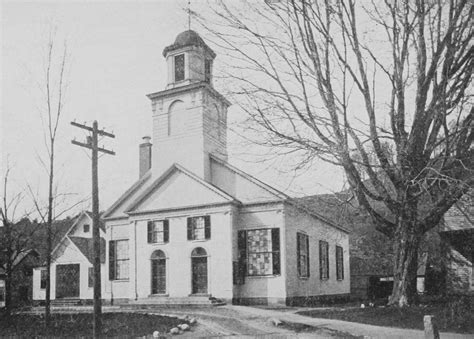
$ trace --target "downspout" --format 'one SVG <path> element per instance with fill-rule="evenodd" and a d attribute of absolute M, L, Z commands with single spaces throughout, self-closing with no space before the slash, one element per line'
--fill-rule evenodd
<path fill-rule="evenodd" d="M 134 276 L 135 282 L 135 300 L 139 299 L 138 298 L 137 285 L 137 221 L 134 221 L 134 239 L 135 263 L 135 272 Z"/>

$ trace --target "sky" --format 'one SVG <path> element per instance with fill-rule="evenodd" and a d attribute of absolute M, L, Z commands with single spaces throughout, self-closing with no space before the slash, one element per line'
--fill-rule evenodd
<path fill-rule="evenodd" d="M 151 135 L 151 106 L 146 94 L 164 90 L 166 83 L 165 61 L 162 55 L 163 48 L 172 44 L 176 36 L 188 28 L 188 18 L 185 10 L 188 0 L 122 1 L 3 1 L 1 3 L 1 117 L 0 121 L 2 174 L 10 166 L 10 194 L 20 191 L 24 192 L 23 210 L 31 209 L 33 196 L 44 202 L 47 185 L 47 173 L 42 163 L 46 158 L 41 111 L 45 108 L 42 90 L 44 83 L 45 49 L 50 32 L 55 31 L 55 42 L 59 52 L 66 40 L 70 66 L 67 73 L 68 86 L 63 116 L 58 130 L 56 167 L 58 192 L 68 199 L 57 211 L 64 210 L 75 201 L 85 200 L 78 208 L 90 208 L 91 164 L 89 152 L 71 144 L 72 139 L 85 140 L 85 133 L 69 124 L 73 120 L 90 125 L 96 119 L 100 127 L 116 134 L 116 139 L 104 138 L 99 145 L 116 152 L 116 156 L 104 155 L 99 160 L 100 209 L 107 209 L 138 177 L 138 145 L 144 135 Z M 308 195 L 340 190 L 342 186 L 342 177 L 339 171 L 325 164 L 316 164 L 308 171 L 298 174 L 282 171 L 277 162 L 270 165 L 256 161 L 251 150 L 239 151 L 240 140 L 237 135 L 230 133 L 228 142 L 230 146 L 229 162 L 290 195 Z M 229 111 L 229 122 L 238 120 L 241 113 L 234 106 Z M 208 1 L 192 0 L 192 9 L 198 12 Z M 225 85 L 221 82 L 215 86 L 218 91 Z M 218 62 L 220 52 L 216 49 Z M 64 213 L 74 213 L 74 209 Z"/>

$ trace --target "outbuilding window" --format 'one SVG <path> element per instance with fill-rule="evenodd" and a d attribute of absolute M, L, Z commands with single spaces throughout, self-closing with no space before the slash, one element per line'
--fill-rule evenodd
<path fill-rule="evenodd" d="M 327 242 L 325 241 L 319 241 L 319 254 L 320 274 L 320 278 L 321 280 L 325 280 L 329 279 L 329 246 Z"/>
<path fill-rule="evenodd" d="M 310 276 L 309 265 L 309 238 L 306 234 L 297 232 L 297 269 L 299 277 L 306 278 Z"/>
<path fill-rule="evenodd" d="M 109 280 L 127 280 L 129 277 L 129 247 L 128 240 L 116 240 L 112 241 L 109 241 Z"/>
<path fill-rule="evenodd" d="M 238 232 L 239 265 L 244 266 L 247 276 L 259 276 L 276 275 L 280 274 L 280 243 L 279 228 L 264 228 L 266 229 L 243 230 Z"/>
<path fill-rule="evenodd" d="M 46 289 L 47 281 L 47 270 L 45 269 L 41 269 L 40 272 L 40 289 Z"/>
<path fill-rule="evenodd" d="M 148 221 L 147 226 L 147 235 L 148 243 L 167 243 L 169 240 L 169 221 L 167 220 L 156 220 L 154 221 Z"/>
<path fill-rule="evenodd" d="M 84 224 L 83 227 L 83 232 L 85 233 L 89 233 L 90 231 L 90 225 L 88 224 Z"/>
<path fill-rule="evenodd" d="M 91 288 L 94 286 L 94 267 L 89 267 L 88 270 L 88 287 Z"/>

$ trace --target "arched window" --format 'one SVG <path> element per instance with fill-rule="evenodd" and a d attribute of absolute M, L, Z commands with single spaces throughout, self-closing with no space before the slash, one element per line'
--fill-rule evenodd
<path fill-rule="evenodd" d="M 165 253 L 161 250 L 155 250 L 150 257 L 151 261 L 151 294 L 166 294 L 166 257 Z"/>
<path fill-rule="evenodd" d="M 166 259 L 166 257 L 165 253 L 161 250 L 157 250 L 153 252 L 151 256 L 151 260 L 158 259 L 156 260 L 162 259 Z"/>
<path fill-rule="evenodd" d="M 169 106 L 168 113 L 168 135 L 175 135 L 185 130 L 184 129 L 186 121 L 186 117 L 184 103 L 180 100 L 176 100 Z"/>
<path fill-rule="evenodd" d="M 194 249 L 191 254 L 192 257 L 206 257 L 207 255 L 207 254 L 206 250 L 200 247 L 198 247 Z"/>
<path fill-rule="evenodd" d="M 191 254 L 192 278 L 192 294 L 208 294 L 208 261 L 207 254 L 206 250 L 200 247 L 196 247 Z"/>

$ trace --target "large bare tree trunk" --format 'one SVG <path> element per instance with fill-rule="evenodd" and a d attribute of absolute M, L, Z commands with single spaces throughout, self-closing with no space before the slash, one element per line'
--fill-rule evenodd
<path fill-rule="evenodd" d="M 411 304 L 416 297 L 416 283 L 418 264 L 418 249 L 422 235 L 417 232 L 417 228 L 415 222 L 401 218 L 399 221 L 395 238 L 394 278 L 394 282 L 392 294 L 389 299 L 389 305 L 404 307 Z"/>

